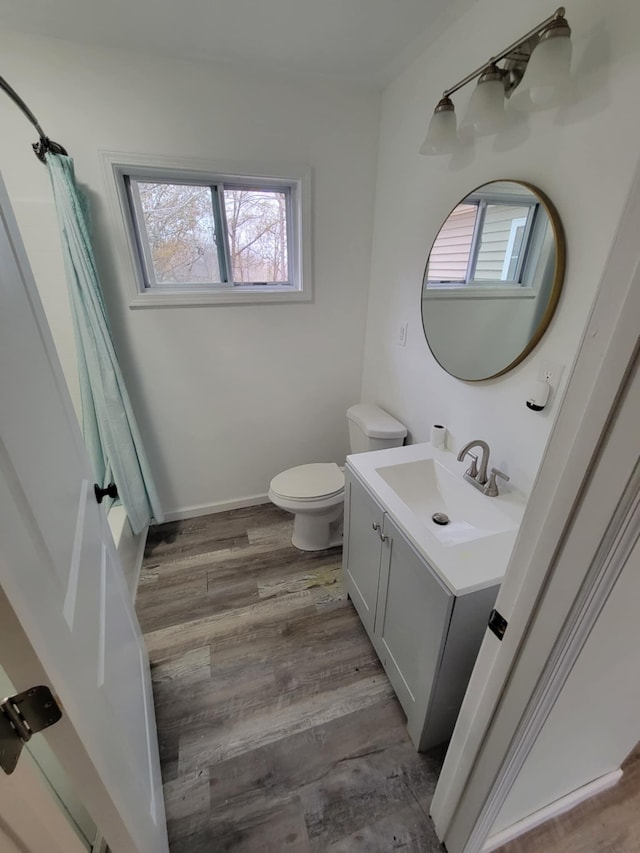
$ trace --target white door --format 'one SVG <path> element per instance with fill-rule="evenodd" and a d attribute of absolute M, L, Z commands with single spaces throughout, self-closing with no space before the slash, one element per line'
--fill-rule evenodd
<path fill-rule="evenodd" d="M 103 508 L 98 505 L 93 490 L 93 479 L 80 431 L 5 190 L 0 181 L 0 590 L 0 659 L 17 690 L 27 689 L 38 679 L 52 688 L 64 710 L 63 720 L 37 737 L 46 737 L 114 853 L 162 853 L 168 849 L 155 724 L 148 660 Z"/>

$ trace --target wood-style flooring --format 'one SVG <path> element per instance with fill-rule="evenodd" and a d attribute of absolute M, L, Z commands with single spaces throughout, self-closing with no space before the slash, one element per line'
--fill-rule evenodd
<path fill-rule="evenodd" d="M 623 765 L 623 777 L 616 786 L 579 805 L 567 813 L 551 820 L 528 833 L 498 848 L 497 853 L 640 853 L 640 744 Z"/>
<path fill-rule="evenodd" d="M 358 853 L 389 853 L 396 850 L 412 853 L 441 851 L 427 812 L 443 757 L 442 750 L 423 755 L 416 753 L 406 734 L 404 716 L 356 614 L 340 585 L 341 548 L 304 554 L 290 544 L 292 517 L 270 504 L 160 526 L 150 531 L 136 603 L 151 661 L 171 853 L 259 853 Z"/>

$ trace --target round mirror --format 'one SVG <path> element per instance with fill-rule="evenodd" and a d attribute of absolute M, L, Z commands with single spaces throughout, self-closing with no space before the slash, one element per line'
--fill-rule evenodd
<path fill-rule="evenodd" d="M 531 352 L 546 330 L 559 299 L 565 268 L 565 243 L 561 224 L 555 208 L 541 191 L 524 182 L 505 180 L 484 184 L 461 200 L 442 225 L 431 248 L 423 281 L 421 302 L 424 333 L 434 357 L 447 372 L 460 379 L 474 381 L 496 377 L 513 368 Z"/>

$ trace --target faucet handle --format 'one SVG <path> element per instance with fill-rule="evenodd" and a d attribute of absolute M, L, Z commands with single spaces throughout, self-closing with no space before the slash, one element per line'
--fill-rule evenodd
<path fill-rule="evenodd" d="M 492 466 L 490 476 L 484 491 L 487 496 L 498 496 L 499 492 L 497 486 L 496 477 L 500 477 L 506 481 L 510 481 L 510 477 Z"/>
<path fill-rule="evenodd" d="M 470 457 L 472 461 L 470 467 L 467 469 L 466 474 L 473 479 L 477 478 L 478 473 L 477 462 L 479 457 L 475 454 L 468 451 L 466 455 Z"/>
<path fill-rule="evenodd" d="M 478 475 L 478 458 L 475 453 L 471 453 L 468 449 L 464 456 L 468 456 L 471 460 L 471 463 L 465 472 L 466 475 L 475 479 Z"/>

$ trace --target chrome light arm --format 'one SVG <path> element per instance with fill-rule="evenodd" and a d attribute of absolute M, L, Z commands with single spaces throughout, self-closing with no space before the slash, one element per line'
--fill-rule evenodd
<path fill-rule="evenodd" d="M 442 99 L 447 98 L 483 73 L 488 67 L 504 59 L 522 49 L 522 55 L 516 58 L 526 66 L 531 50 L 531 42 L 535 46 L 540 39 L 540 34 L 546 29 L 553 25 L 558 27 L 561 20 L 564 26 L 568 26 L 564 20 L 565 8 L 561 6 L 554 13 L 509 46 L 480 66 L 457 83 L 443 92 Z"/>

